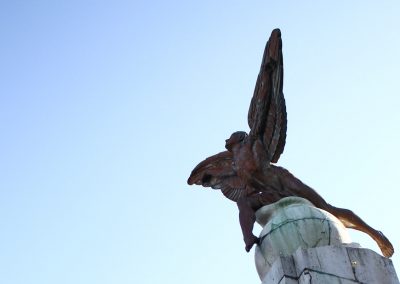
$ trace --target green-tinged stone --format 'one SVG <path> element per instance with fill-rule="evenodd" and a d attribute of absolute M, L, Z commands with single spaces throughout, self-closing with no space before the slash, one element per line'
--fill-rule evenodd
<path fill-rule="evenodd" d="M 343 224 L 335 217 L 331 214 L 325 211 L 315 207 L 308 200 L 297 197 L 287 197 L 273 204 L 262 207 L 256 212 L 257 222 L 264 228 L 260 234 L 261 243 L 256 248 L 256 254 L 255 254 L 257 270 L 261 278 L 266 274 L 275 260 L 280 256 L 290 255 L 298 248 L 310 248 L 322 246 L 343 244 L 352 242 Z"/>

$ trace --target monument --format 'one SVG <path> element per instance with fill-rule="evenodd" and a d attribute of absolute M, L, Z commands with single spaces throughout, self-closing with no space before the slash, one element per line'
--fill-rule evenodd
<path fill-rule="evenodd" d="M 292 257 L 291 262 L 295 262 L 294 253 L 298 253 L 298 249 L 332 247 L 336 245 L 343 248 L 343 244 L 351 243 L 344 227 L 362 231 L 375 240 L 385 257 L 391 257 L 394 252 L 393 246 L 381 231 L 375 230 L 350 210 L 336 207 L 328 203 L 313 189 L 303 183 L 286 169 L 275 165 L 283 152 L 286 140 L 287 120 L 285 101 L 283 94 L 283 62 L 281 33 L 279 29 L 273 30 L 265 48 L 260 70 L 256 83 L 248 114 L 249 133 L 241 131 L 234 132 L 225 142 L 226 150 L 204 160 L 194 168 L 188 180 L 189 186 L 194 184 L 221 190 L 224 196 L 238 204 L 239 218 L 247 253 L 256 243 L 256 264 L 261 280 L 267 277 L 267 273 L 281 257 Z M 264 228 L 259 238 L 252 232 L 256 219 Z M 294 273 L 291 279 L 300 279 L 301 275 Z M 353 249 L 351 244 L 347 249 Z"/>

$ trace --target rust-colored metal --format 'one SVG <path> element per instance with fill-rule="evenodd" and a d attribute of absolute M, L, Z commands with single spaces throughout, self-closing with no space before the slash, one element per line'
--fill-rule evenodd
<path fill-rule="evenodd" d="M 277 162 L 284 149 L 287 125 L 287 118 L 283 90 L 283 65 L 281 33 L 279 29 L 273 30 L 265 48 L 260 70 L 251 102 L 248 115 L 248 122 L 250 129 L 250 133 L 239 131 L 232 134 L 226 141 L 225 147 L 227 150 L 206 159 L 197 165 L 192 172 L 188 180 L 189 185 L 195 184 L 221 190 L 224 195 L 237 203 L 239 210 L 239 219 L 243 234 L 246 252 L 250 250 L 259 240 L 252 232 L 255 220 L 255 211 L 263 206 L 277 201 L 284 197 L 295 196 L 306 198 L 317 207 L 327 211 L 334 215 L 343 222 L 346 227 L 355 229 L 368 234 L 376 241 L 384 256 L 389 257 L 395 252 L 389 240 L 379 231 L 372 228 L 350 210 L 335 207 L 326 202 L 316 191 L 303 183 L 285 169 L 271 164 Z"/>

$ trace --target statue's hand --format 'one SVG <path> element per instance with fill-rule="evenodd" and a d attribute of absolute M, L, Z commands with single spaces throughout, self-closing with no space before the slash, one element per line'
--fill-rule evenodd
<path fill-rule="evenodd" d="M 250 237 L 245 238 L 245 240 L 244 240 L 246 245 L 245 248 L 246 252 L 249 252 L 253 246 L 255 244 L 259 244 L 259 238 L 253 235 Z"/>

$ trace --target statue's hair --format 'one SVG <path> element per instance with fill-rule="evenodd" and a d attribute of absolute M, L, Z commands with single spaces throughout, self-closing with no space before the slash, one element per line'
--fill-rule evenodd
<path fill-rule="evenodd" d="M 234 137 L 238 137 L 240 141 L 241 140 L 245 139 L 248 135 L 245 131 L 244 131 L 237 131 L 233 133 L 232 133 L 231 137 L 234 136 Z"/>

